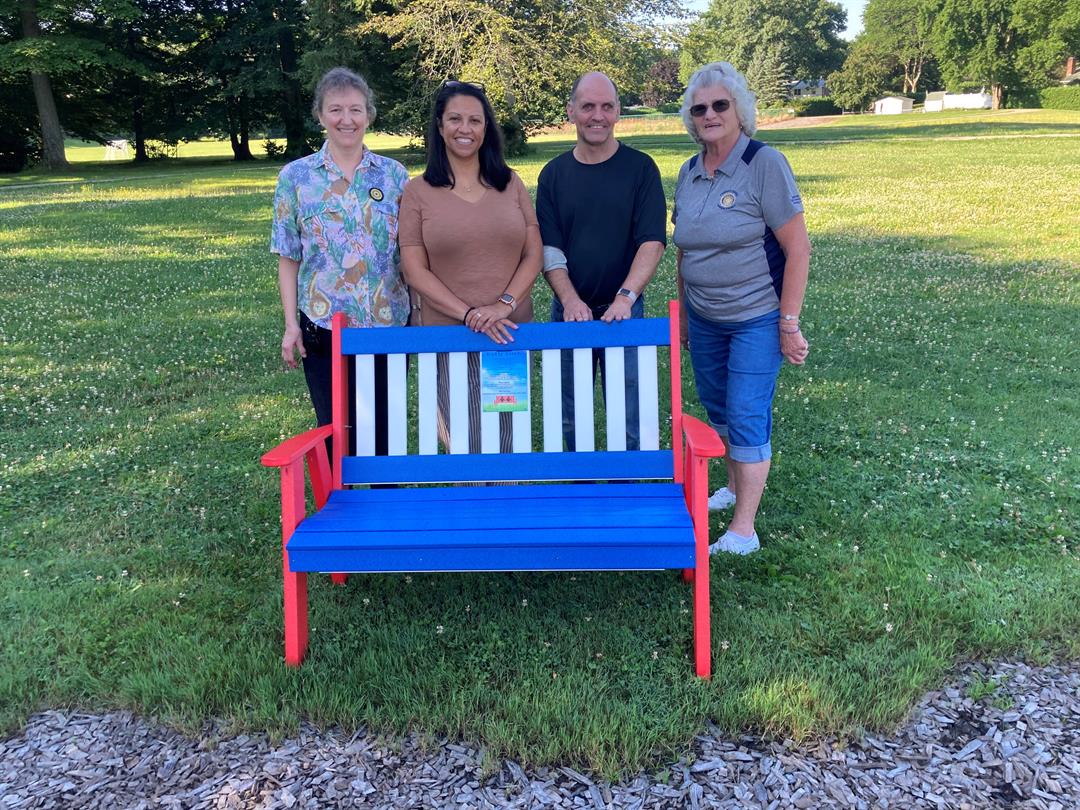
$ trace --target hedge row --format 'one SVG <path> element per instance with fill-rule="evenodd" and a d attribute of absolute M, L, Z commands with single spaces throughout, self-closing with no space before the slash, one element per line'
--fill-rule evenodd
<path fill-rule="evenodd" d="M 1080 86 L 1048 87 L 1040 91 L 1039 98 L 1043 108 L 1080 111 Z"/>
<path fill-rule="evenodd" d="M 805 97 L 791 100 L 787 106 L 794 111 L 796 116 L 811 116 L 834 115 L 842 113 L 840 109 L 829 97 Z"/>

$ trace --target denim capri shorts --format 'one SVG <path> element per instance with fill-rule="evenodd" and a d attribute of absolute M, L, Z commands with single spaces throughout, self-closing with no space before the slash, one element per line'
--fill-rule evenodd
<path fill-rule="evenodd" d="M 724 440 L 732 461 L 751 463 L 771 459 L 772 405 L 782 358 L 779 337 L 779 310 L 743 322 L 716 322 L 698 316 L 688 304 L 685 308 L 691 359 L 698 394 L 713 427 Z"/>

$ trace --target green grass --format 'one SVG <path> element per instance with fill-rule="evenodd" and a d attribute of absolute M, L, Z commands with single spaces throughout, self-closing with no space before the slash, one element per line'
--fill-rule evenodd
<path fill-rule="evenodd" d="M 127 707 L 195 730 L 209 715 L 285 734 L 304 716 L 320 723 L 458 735 L 525 762 L 588 765 L 610 774 L 680 755 L 708 718 L 730 733 L 744 728 L 797 737 L 887 728 L 961 659 L 1022 655 L 1037 661 L 1080 654 L 1080 464 L 1080 353 L 1077 348 L 1080 173 L 1074 137 L 1028 138 L 1020 123 L 1045 134 L 1076 136 L 1080 116 L 1050 112 L 945 117 L 916 124 L 860 118 L 856 124 L 762 134 L 783 145 L 802 186 L 815 252 L 803 324 L 813 348 L 808 366 L 782 370 L 775 422 L 775 464 L 760 516 L 761 554 L 713 561 L 714 679 L 704 683 L 691 674 L 689 590 L 667 573 L 358 576 L 340 590 L 318 577 L 311 586 L 312 646 L 302 669 L 283 667 L 277 479 L 257 464 L 260 453 L 313 421 L 302 377 L 279 368 L 280 315 L 267 231 L 276 166 L 237 167 L 204 159 L 144 167 L 91 167 L 60 187 L 35 174 L 0 192 L 0 723 L 13 729 L 40 706 Z M 669 194 L 689 140 L 676 132 L 630 135 L 657 157 Z M 544 162 L 570 143 L 548 139 L 516 166 L 531 186 Z M 650 292 L 650 312 L 659 315 L 675 284 L 671 250 Z M 700 416 L 688 370 L 685 396 Z M 955 141 L 962 135 L 1014 135 Z M 538 312 L 549 298 L 540 284 Z"/>

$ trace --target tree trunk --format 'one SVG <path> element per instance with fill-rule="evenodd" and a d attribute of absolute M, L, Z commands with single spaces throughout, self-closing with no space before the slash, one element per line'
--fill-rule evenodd
<path fill-rule="evenodd" d="M 281 97 L 280 112 L 286 136 L 285 158 L 296 159 L 309 153 L 305 137 L 304 114 L 300 85 L 296 77 L 298 66 L 296 49 L 294 21 L 299 17 L 299 11 L 291 0 L 287 0 L 277 8 L 278 22 L 278 55 L 284 89 Z"/>
<path fill-rule="evenodd" d="M 1003 93 L 1003 86 L 999 83 L 995 83 L 991 85 L 992 107 L 993 110 L 997 110 L 1001 108 Z"/>
<path fill-rule="evenodd" d="M 227 101 L 228 118 L 230 137 L 230 143 L 234 157 L 234 161 L 247 161 L 255 159 L 250 151 L 248 111 L 247 98 L 242 95 L 237 97 L 232 101 Z"/>
<path fill-rule="evenodd" d="M 45 74 L 31 71 L 31 80 L 42 133 L 43 149 L 42 165 L 51 169 L 66 168 L 68 164 L 65 153 L 63 132 L 57 111 L 49 77 Z M 19 4 L 24 38 L 33 39 L 40 36 L 40 30 L 36 13 L 36 0 L 24 0 Z"/>
<path fill-rule="evenodd" d="M 143 113 L 143 96 L 140 88 L 135 90 L 133 99 L 132 114 L 132 122 L 133 138 L 135 146 L 135 162 L 140 163 L 149 161 L 146 143 L 145 123 Z"/>

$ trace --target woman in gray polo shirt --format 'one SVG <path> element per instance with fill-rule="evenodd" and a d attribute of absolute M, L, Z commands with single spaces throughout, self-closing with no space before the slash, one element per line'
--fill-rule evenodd
<path fill-rule="evenodd" d="M 710 552 L 750 553 L 760 548 L 754 522 L 770 467 L 772 406 L 781 360 L 804 364 L 809 347 L 800 330 L 799 318 L 808 276 L 810 249 L 801 200 L 791 169 L 781 153 L 751 138 L 756 131 L 755 100 L 743 77 L 727 62 L 707 63 L 691 77 L 681 109 L 688 132 L 702 148 L 679 170 L 672 218 L 677 252 L 679 297 L 683 308 L 683 341 L 689 348 L 699 396 L 715 429 L 725 440 L 727 483 L 708 500 L 711 509 L 735 508 L 726 533 L 710 547 Z"/>

